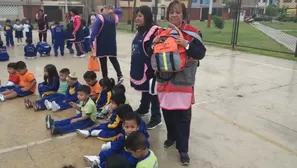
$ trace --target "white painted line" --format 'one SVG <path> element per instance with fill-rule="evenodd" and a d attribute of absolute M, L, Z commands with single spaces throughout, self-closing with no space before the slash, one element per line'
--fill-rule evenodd
<path fill-rule="evenodd" d="M 0 149 L 0 154 L 2 154 L 10 152 L 17 150 L 24 149 L 37 145 L 43 144 L 51 141 L 57 139 L 59 140 L 75 136 L 77 134 L 75 133 L 71 133 L 69 134 L 65 134 L 67 135 L 51 138 L 50 138 L 38 141 L 31 142 L 27 144 L 16 146 L 8 148 Z"/>
<path fill-rule="evenodd" d="M 271 64 L 264 63 L 253 61 L 243 59 L 237 58 L 234 59 L 236 60 L 246 62 L 252 63 L 260 65 L 267 66 L 274 68 L 285 70 L 290 71 L 297 71 L 296 69 L 282 67 Z"/>

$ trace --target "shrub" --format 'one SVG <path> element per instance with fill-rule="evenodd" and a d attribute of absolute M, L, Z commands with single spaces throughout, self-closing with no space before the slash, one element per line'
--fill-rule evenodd
<path fill-rule="evenodd" d="M 213 21 L 216 28 L 219 29 L 220 32 L 224 27 L 224 19 L 221 17 L 217 16 L 213 16 Z"/>

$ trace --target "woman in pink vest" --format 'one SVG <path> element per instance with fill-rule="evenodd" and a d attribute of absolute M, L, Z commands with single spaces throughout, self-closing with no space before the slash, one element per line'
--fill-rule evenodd
<path fill-rule="evenodd" d="M 172 24 L 179 28 L 182 32 L 184 37 L 178 37 L 176 42 L 181 45 L 186 49 L 187 57 L 186 68 L 181 71 L 173 73 L 174 72 L 157 72 L 157 90 L 161 109 L 162 107 L 163 114 L 167 129 L 167 139 L 164 143 L 164 147 L 167 148 L 176 143 L 176 148 L 180 155 L 180 163 L 187 166 L 190 162 L 190 158 L 188 154 L 189 144 L 190 130 L 191 118 L 192 114 L 191 107 L 194 102 L 194 90 L 196 71 L 200 59 L 202 59 L 205 55 L 206 49 L 203 45 L 199 30 L 195 27 L 184 22 L 187 18 L 187 11 L 185 6 L 182 2 L 175 0 L 169 4 L 167 11 L 167 20 Z M 154 41 L 156 43 L 160 41 L 160 37 L 156 37 Z"/>

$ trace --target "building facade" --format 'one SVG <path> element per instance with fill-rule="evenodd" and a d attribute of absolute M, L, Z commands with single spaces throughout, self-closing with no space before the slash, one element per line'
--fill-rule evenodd
<path fill-rule="evenodd" d="M 297 8 L 297 0 L 279 0 L 279 7 L 296 8 Z"/>

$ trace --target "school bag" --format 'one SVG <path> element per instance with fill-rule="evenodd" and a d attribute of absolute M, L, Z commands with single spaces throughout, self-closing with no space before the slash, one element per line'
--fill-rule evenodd
<path fill-rule="evenodd" d="M 154 70 L 158 72 L 178 72 L 183 70 L 188 60 L 188 59 L 185 47 L 176 43 L 176 39 L 180 36 L 180 37 L 184 37 L 183 36 L 182 32 L 183 32 L 201 41 L 202 41 L 201 37 L 197 35 L 190 31 L 182 30 L 182 31 L 178 28 L 174 25 L 169 23 L 169 25 L 173 28 L 168 28 L 162 32 L 159 36 L 160 36 L 160 41 L 156 44 L 153 47 L 153 54 L 151 58 L 151 65 L 153 69 Z"/>

